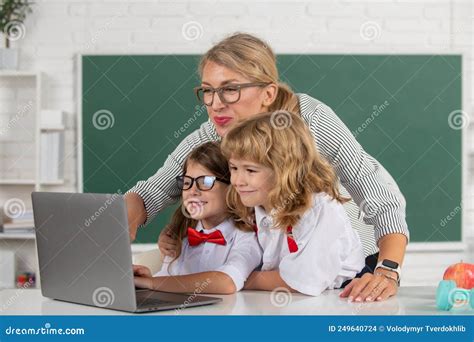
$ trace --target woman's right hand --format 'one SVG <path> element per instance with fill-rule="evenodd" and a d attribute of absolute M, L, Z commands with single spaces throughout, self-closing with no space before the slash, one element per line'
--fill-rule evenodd
<path fill-rule="evenodd" d="M 133 242 L 135 240 L 138 228 L 139 227 L 129 223 L 129 231 L 130 241 Z"/>
<path fill-rule="evenodd" d="M 172 232 L 168 229 L 164 228 L 160 234 L 158 241 L 158 246 L 160 251 L 163 256 L 168 256 L 173 258 L 176 254 L 177 246 L 177 241 L 173 236 Z"/>
<path fill-rule="evenodd" d="M 145 222 L 146 218 L 146 211 L 144 203 L 142 199 L 138 194 L 134 193 L 128 193 L 124 196 L 127 209 L 130 241 L 133 242 L 136 237 L 138 227 Z"/>

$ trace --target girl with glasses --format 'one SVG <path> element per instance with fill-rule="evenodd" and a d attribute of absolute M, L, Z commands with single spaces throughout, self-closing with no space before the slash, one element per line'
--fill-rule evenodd
<path fill-rule="evenodd" d="M 176 185 L 182 192 L 182 205 L 176 210 L 166 231 L 178 244 L 177 255 L 165 257 L 160 271 L 152 277 L 149 268 L 134 264 L 135 286 L 162 291 L 190 293 L 197 291 L 201 293 L 230 294 L 240 290 L 248 276 L 261 262 L 261 251 L 252 227 L 240 230 L 234 226 L 238 217 L 229 211 L 226 204 L 226 195 L 231 180 L 226 160 L 217 143 L 208 142 L 193 150 L 185 162 L 182 175 L 176 177 Z"/>

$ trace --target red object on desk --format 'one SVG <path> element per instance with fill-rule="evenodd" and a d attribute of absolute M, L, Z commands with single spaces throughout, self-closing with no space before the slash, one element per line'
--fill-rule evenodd
<path fill-rule="evenodd" d="M 34 273 L 26 272 L 17 276 L 17 288 L 31 288 L 35 287 L 35 277 Z"/>
<path fill-rule="evenodd" d="M 464 263 L 462 261 L 459 263 L 457 263 L 448 267 L 445 272 L 443 278 L 445 280 L 452 280 L 456 282 L 457 287 L 466 289 L 470 289 L 474 288 L 474 264 Z"/>

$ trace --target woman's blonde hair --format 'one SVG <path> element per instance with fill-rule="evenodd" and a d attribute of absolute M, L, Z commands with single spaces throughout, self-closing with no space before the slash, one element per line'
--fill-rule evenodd
<path fill-rule="evenodd" d="M 274 187 L 268 195 L 268 201 L 272 209 L 273 221 L 276 227 L 283 229 L 295 225 L 304 213 L 313 206 L 313 193 L 324 192 L 342 204 L 350 199 L 342 197 L 338 190 L 336 174 L 332 167 L 318 152 L 313 138 L 307 126 L 299 115 L 283 111 L 277 111 L 272 113 L 262 113 L 240 122 L 229 131 L 223 139 L 221 145 L 222 152 L 227 159 L 231 158 L 251 161 L 265 166 L 271 169 L 274 182 Z M 239 223 L 239 228 L 253 224 L 253 208 L 245 207 L 235 189 L 231 187 L 228 192 L 227 199 L 228 205 L 231 211 L 243 220 Z"/>
<path fill-rule="evenodd" d="M 202 56 L 199 65 L 199 73 L 202 78 L 204 66 L 210 61 L 230 69 L 238 73 L 247 78 L 252 82 L 275 83 L 278 87 L 277 95 L 275 100 L 268 109 L 268 111 L 285 110 L 299 114 L 299 106 L 298 99 L 289 86 L 284 83 L 279 81 L 279 78 L 275 55 L 270 46 L 260 39 L 252 35 L 244 33 L 235 33 L 216 44 Z"/>
<path fill-rule="evenodd" d="M 196 163 L 204 167 L 210 171 L 212 175 L 221 178 L 230 184 L 230 175 L 228 165 L 228 161 L 222 153 L 218 142 L 207 142 L 192 150 L 185 160 L 183 167 L 183 175 L 187 174 L 187 170 L 190 163 Z M 198 222 L 190 216 L 181 200 L 180 205 L 173 214 L 166 228 L 168 231 L 177 242 L 177 253 L 174 258 L 173 261 L 177 259 L 181 253 L 182 241 L 187 235 L 187 231 L 188 227 L 195 228 Z M 229 211 L 228 216 L 235 221 L 241 220 L 235 214 Z M 252 231 L 252 227 L 246 227 L 246 230 Z"/>

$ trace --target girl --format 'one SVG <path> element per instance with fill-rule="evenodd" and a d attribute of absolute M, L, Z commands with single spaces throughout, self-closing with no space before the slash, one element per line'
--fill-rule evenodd
<path fill-rule="evenodd" d="M 139 287 L 162 291 L 187 293 L 197 291 L 203 293 L 230 294 L 240 290 L 248 276 L 261 262 L 262 253 L 253 230 L 249 226 L 246 230 L 237 230 L 234 225 L 235 216 L 230 213 L 226 204 L 226 194 L 230 180 L 227 162 L 217 143 L 208 142 L 193 150 L 185 161 L 183 174 L 176 179 L 178 188 L 182 190 L 182 206 L 176 210 L 169 227 L 180 247 L 176 258 L 165 257 L 160 271 L 153 278 L 148 267 L 134 265 L 135 285 Z"/>
<path fill-rule="evenodd" d="M 228 205 L 235 214 L 246 219 L 237 223 L 241 229 L 253 225 L 252 218 L 254 214 L 259 243 L 263 249 L 263 264 L 261 271 L 253 272 L 246 283 L 245 289 L 262 290 L 271 290 L 280 287 L 314 296 L 319 295 L 322 291 L 341 287 L 344 282 L 355 277 L 365 264 L 362 246 L 357 234 L 352 227 L 341 203 L 348 200 L 341 197 L 338 191 L 335 173 L 328 163 L 319 156 L 309 130 L 299 116 L 284 112 L 276 112 L 257 115 L 238 124 L 227 133 L 222 142 L 222 151 L 229 161 L 232 187 L 227 196 Z"/>

